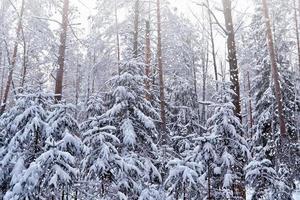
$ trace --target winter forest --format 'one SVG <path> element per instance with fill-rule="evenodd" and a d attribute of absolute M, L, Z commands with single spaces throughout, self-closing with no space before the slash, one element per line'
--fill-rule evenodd
<path fill-rule="evenodd" d="M 0 199 L 7 200 L 300 200 L 300 0 L 0 0 Z"/>

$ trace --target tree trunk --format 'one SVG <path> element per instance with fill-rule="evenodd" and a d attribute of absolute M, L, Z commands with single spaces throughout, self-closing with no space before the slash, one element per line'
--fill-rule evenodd
<path fill-rule="evenodd" d="M 208 161 L 208 165 L 207 180 L 208 192 L 208 196 L 207 200 L 212 200 L 211 189 L 211 172 L 210 165 L 210 161 Z"/>
<path fill-rule="evenodd" d="M 195 56 L 193 52 L 193 80 L 194 90 L 196 102 L 197 115 L 199 124 L 201 123 L 201 119 L 200 108 L 198 95 L 197 84 L 198 86 L 197 75 L 197 67 L 195 61 Z"/>
<path fill-rule="evenodd" d="M 60 41 L 59 52 L 58 63 L 59 69 L 58 67 L 56 76 L 55 93 L 55 100 L 57 104 L 62 98 L 63 79 L 64 73 L 64 66 L 65 56 L 66 46 L 67 32 L 69 23 L 68 19 L 69 11 L 69 0 L 64 0 L 62 16 L 62 21 L 61 28 L 62 28 L 60 36 Z"/>
<path fill-rule="evenodd" d="M 230 68 L 230 80 L 232 84 L 230 88 L 234 91 L 235 95 L 233 95 L 233 103 L 235 107 L 235 113 L 241 120 L 241 114 L 240 95 L 239 74 L 237 62 L 236 52 L 235 39 L 235 35 L 233 25 L 232 15 L 232 11 L 231 0 L 222 0 L 223 4 L 223 9 L 227 34 L 227 42 L 228 60 Z"/>
<path fill-rule="evenodd" d="M 186 183 L 184 181 L 183 188 L 183 200 L 187 200 L 186 193 Z"/>
<path fill-rule="evenodd" d="M 135 2 L 134 19 L 134 32 L 133 51 L 134 58 L 137 58 L 138 56 L 138 41 L 139 25 L 139 0 L 136 0 Z"/>
<path fill-rule="evenodd" d="M 267 40 L 268 46 L 272 69 L 272 76 L 274 81 L 275 91 L 275 95 L 278 108 L 279 122 L 281 137 L 286 136 L 286 128 L 284 112 L 283 113 L 282 95 L 280 86 L 279 75 L 276 60 L 275 51 L 273 42 L 273 38 L 271 29 L 271 25 L 270 20 L 268 8 L 266 0 L 262 0 L 263 6 L 263 11 L 265 19 L 266 28 L 267 36 Z"/>
<path fill-rule="evenodd" d="M 24 35 L 23 33 L 23 46 L 24 44 L 23 51 L 23 60 L 22 73 L 22 77 L 20 86 L 23 87 L 25 82 L 25 79 L 27 71 L 27 47 Z"/>
<path fill-rule="evenodd" d="M 161 24 L 160 5 L 160 0 L 157 0 L 156 4 L 157 4 L 157 49 L 158 68 L 159 72 L 159 78 L 160 98 L 160 106 L 161 126 L 161 130 L 162 128 L 161 135 L 161 142 L 162 144 L 166 144 L 168 137 L 166 131 L 166 119 L 165 102 L 164 83 L 163 65 L 162 62 L 162 55 L 161 36 Z"/>
<path fill-rule="evenodd" d="M 206 92 L 207 76 L 208 59 L 208 55 L 209 53 L 208 51 L 206 52 L 203 51 L 202 54 L 202 65 L 203 69 L 202 74 L 203 72 L 202 82 L 203 80 L 202 89 L 202 101 L 205 102 L 206 100 Z M 202 110 L 202 114 L 201 118 L 204 123 L 206 120 L 206 106 L 208 105 L 203 104 Z M 208 49 L 207 47 L 206 49 Z M 208 48 L 208 45 L 207 46 Z"/>
<path fill-rule="evenodd" d="M 119 34 L 118 19 L 118 15 L 117 4 L 116 0 L 114 2 L 115 16 L 116 36 L 117 53 L 117 67 L 118 73 L 120 76 L 120 45 Z"/>
<path fill-rule="evenodd" d="M 248 96 L 249 112 L 249 129 L 253 129 L 252 128 L 253 126 L 253 121 L 254 123 L 253 119 L 252 108 L 251 91 L 251 87 L 250 78 L 249 70 L 247 73 L 248 91 Z M 253 130 L 250 130 L 251 134 L 251 135 L 250 135 L 252 139 L 252 131 Z"/>
<path fill-rule="evenodd" d="M 79 68 L 80 66 L 78 62 L 78 61 L 77 59 L 76 74 L 76 78 L 75 93 L 75 103 L 77 109 L 79 103 L 80 86 L 81 81 L 81 77 Z M 75 114 L 76 120 L 78 116 L 78 112 L 76 108 L 76 110 Z"/>
<path fill-rule="evenodd" d="M 151 96 L 150 89 L 151 85 L 150 87 L 151 81 L 150 83 L 151 73 L 150 65 L 151 63 L 151 55 L 150 38 L 150 23 L 147 19 L 146 24 L 146 39 L 145 56 L 145 73 L 146 77 L 145 84 L 145 92 L 146 92 L 145 96 L 147 100 L 150 100 Z"/>
<path fill-rule="evenodd" d="M 298 69 L 300 74 L 300 46 L 299 31 L 298 17 L 297 13 L 296 0 L 293 1 L 294 5 L 294 13 L 295 27 L 296 31 L 295 29 L 296 33 L 295 31 L 296 35 L 297 49 L 298 57 Z M 300 3 L 299 5 L 299 12 L 300 10 Z M 300 0 L 299 0 L 299 4 L 300 2 Z"/>
<path fill-rule="evenodd" d="M 63 185 L 62 191 L 61 200 L 64 200 L 64 195 L 65 197 L 64 191 L 64 187 Z"/>
<path fill-rule="evenodd" d="M 18 41 L 21 29 L 22 29 L 22 20 L 24 12 L 25 0 L 22 0 L 22 3 L 20 11 L 18 25 L 16 31 L 16 40 L 14 46 L 14 48 L 9 70 L 8 75 L 7 81 L 4 93 L 3 100 L 1 105 L 0 114 L 1 116 L 4 112 L 6 107 L 8 96 L 10 89 L 11 83 L 12 85 L 13 74 L 16 63 L 18 47 Z"/>
<path fill-rule="evenodd" d="M 215 46 L 214 38 L 213 33 L 213 24 L 210 11 L 209 8 L 210 10 L 209 0 L 206 0 L 207 8 L 208 12 L 209 26 L 211 46 L 212 47 L 211 52 L 213 60 L 214 72 L 216 84 L 216 89 L 218 92 L 218 73 L 216 61 Z"/>
<path fill-rule="evenodd" d="M 3 55 L 2 50 L 0 50 L 0 61 L 1 77 L 1 81 L 0 96 L 0 102 L 2 102 L 3 89 L 4 77 L 5 70 L 4 63 L 5 65 L 5 60 L 3 59 L 3 63 L 2 61 L 2 57 L 3 58 L 5 57 Z"/>
<path fill-rule="evenodd" d="M 222 0 L 223 6 L 223 12 L 225 20 L 226 33 L 227 37 L 227 48 L 229 67 L 230 74 L 231 88 L 234 92 L 233 99 L 233 103 L 235 107 L 234 111 L 236 116 L 242 121 L 241 111 L 240 96 L 239 73 L 238 69 L 236 51 L 235 40 L 235 36 L 233 23 L 232 16 L 232 7 L 231 2 L 233 0 Z M 246 199 L 246 191 L 243 171 L 243 167 L 239 166 L 236 166 L 237 170 L 242 175 L 235 182 L 233 186 L 234 188 L 233 193 L 237 198 Z M 243 159 L 241 157 L 240 162 L 243 162 Z"/>

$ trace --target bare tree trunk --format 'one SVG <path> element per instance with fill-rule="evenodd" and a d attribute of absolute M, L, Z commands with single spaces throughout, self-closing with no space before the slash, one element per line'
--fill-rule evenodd
<path fill-rule="evenodd" d="M 214 40 L 213 29 L 213 24 L 210 11 L 209 8 L 210 10 L 209 0 L 206 0 L 207 8 L 208 12 L 209 26 L 211 46 L 212 47 L 211 52 L 213 60 L 214 72 L 216 84 L 216 89 L 218 92 L 218 73 L 216 61 L 215 44 Z"/>
<path fill-rule="evenodd" d="M 210 167 L 211 169 L 210 165 L 210 161 L 208 161 L 208 165 L 207 180 L 208 192 L 208 196 L 207 200 L 212 200 L 211 189 L 211 171 Z"/>
<path fill-rule="evenodd" d="M 64 186 L 62 189 L 62 193 L 61 200 L 64 200 L 64 195 L 65 197 L 64 190 Z"/>
<path fill-rule="evenodd" d="M 187 200 L 186 193 L 186 183 L 184 181 L 183 188 L 183 200 Z"/>
<path fill-rule="evenodd" d="M 7 81 L 4 93 L 3 100 L 1 105 L 0 114 L 1 116 L 4 112 L 6 107 L 8 96 L 10 89 L 11 83 L 12 85 L 13 74 L 16 63 L 18 47 L 18 43 L 20 32 L 22 28 L 22 20 L 24 12 L 25 0 L 22 0 L 22 3 L 20 11 L 18 25 L 16 31 L 16 41 L 15 41 L 13 53 L 12 58 L 10 65 Z"/>
<path fill-rule="evenodd" d="M 23 33 L 23 46 L 24 44 L 23 51 L 23 60 L 22 73 L 22 77 L 20 86 L 23 87 L 25 82 L 25 79 L 27 71 L 27 47 L 24 35 Z"/>
<path fill-rule="evenodd" d="M 200 108 L 198 95 L 197 84 L 198 84 L 197 81 L 197 67 L 195 61 L 195 55 L 193 55 L 193 80 L 194 90 L 196 102 L 197 114 L 199 124 L 201 123 L 201 119 Z"/>
<path fill-rule="evenodd" d="M 248 90 L 248 96 L 249 112 L 249 127 L 251 130 L 253 126 L 254 120 L 253 122 L 252 105 L 251 92 L 251 88 L 250 75 L 248 70 L 247 74 Z M 251 139 L 252 137 L 252 130 L 251 131 Z"/>
<path fill-rule="evenodd" d="M 120 47 L 119 32 L 118 21 L 118 17 L 117 4 L 116 0 L 114 1 L 115 17 L 116 35 L 117 55 L 117 65 L 118 73 L 120 76 Z"/>
<path fill-rule="evenodd" d="M 58 63 L 59 67 L 57 70 L 56 78 L 55 91 L 55 99 L 56 103 L 60 101 L 61 101 L 62 97 L 63 82 L 64 72 L 64 67 L 65 55 L 66 45 L 67 33 L 69 21 L 68 22 L 69 8 L 69 0 L 64 0 L 62 16 L 62 21 L 61 28 L 62 28 L 60 36 L 60 41 L 59 52 Z"/>
<path fill-rule="evenodd" d="M 265 19 L 266 26 L 267 38 L 268 46 L 272 69 L 272 76 L 274 81 L 275 91 L 275 95 L 277 103 L 278 109 L 279 120 L 280 132 L 282 137 L 286 136 L 286 129 L 285 118 L 283 110 L 283 101 L 282 96 L 279 79 L 279 75 L 276 60 L 275 51 L 273 42 L 273 38 L 271 29 L 271 25 L 270 20 L 268 8 L 266 0 L 262 0 L 263 6 L 263 11 Z"/>
<path fill-rule="evenodd" d="M 297 45 L 298 61 L 298 68 L 300 74 L 300 46 L 299 31 L 298 17 L 297 13 L 296 0 L 293 1 L 294 5 L 294 15 L 296 36 Z M 300 3 L 299 5 L 299 12 L 300 10 Z M 300 0 L 299 0 L 299 4 L 300 2 Z"/>
<path fill-rule="evenodd" d="M 91 88 L 91 94 L 94 94 L 95 90 L 95 78 L 97 73 L 96 64 L 96 51 L 94 47 L 93 52 L 93 65 L 91 77 L 92 81 Z"/>
<path fill-rule="evenodd" d="M 208 61 L 208 57 L 209 51 L 208 53 L 208 48 L 205 49 L 207 49 L 207 52 L 202 51 L 202 57 L 203 77 L 202 82 L 203 80 L 202 89 L 202 101 L 205 102 L 206 100 L 206 92 L 207 76 Z M 202 110 L 202 114 L 201 118 L 204 123 L 206 120 L 206 105 L 203 104 Z M 208 47 L 208 45 L 206 46 Z"/>
<path fill-rule="evenodd" d="M 223 6 L 223 10 L 225 21 L 226 32 L 227 38 L 227 47 L 230 76 L 230 80 L 232 84 L 231 87 L 235 94 L 233 96 L 233 103 L 235 107 L 234 111 L 236 116 L 242 121 L 241 110 L 240 96 L 239 73 L 237 62 L 236 49 L 235 40 L 235 36 L 232 17 L 232 0 L 222 0 Z M 233 185 L 233 192 L 234 196 L 235 196 L 242 199 L 246 199 L 246 191 L 243 171 L 243 167 L 241 166 L 235 166 L 237 167 L 237 171 L 241 173 L 241 176 L 237 179 Z M 242 158 L 239 158 L 239 160 L 242 164 L 244 162 Z"/>
<path fill-rule="evenodd" d="M 4 78 L 5 68 L 4 66 L 5 62 L 4 57 L 1 49 L 0 52 L 0 61 L 1 77 L 1 81 L 0 96 L 0 102 L 2 102 L 3 88 Z M 3 63 L 2 61 L 3 58 Z"/>
<path fill-rule="evenodd" d="M 160 0 L 157 0 L 156 5 L 157 3 L 157 40 L 158 38 L 157 45 L 157 55 L 158 63 L 159 77 L 160 97 L 160 106 L 161 126 L 161 130 L 162 128 L 161 135 L 161 142 L 162 144 L 166 144 L 168 137 L 166 131 L 166 119 L 165 102 L 164 83 L 164 76 L 162 60 L 162 55 L 161 36 L 161 24 L 160 5 Z"/>
<path fill-rule="evenodd" d="M 228 58 L 230 69 L 230 80 L 232 84 L 232 89 L 235 93 L 235 95 L 233 95 L 233 103 L 235 106 L 235 113 L 241 120 L 241 114 L 240 95 L 239 74 L 237 62 L 236 52 L 235 39 L 235 35 L 233 25 L 232 15 L 232 11 L 231 0 L 222 0 L 223 4 L 223 9 L 227 34 L 227 40 Z"/>
<path fill-rule="evenodd" d="M 81 79 L 80 78 L 81 74 L 80 76 L 80 72 L 79 68 L 80 66 L 77 59 L 76 74 L 76 81 L 75 90 L 76 88 L 75 93 L 75 103 L 76 107 L 77 107 L 79 102 L 80 86 Z M 76 108 L 76 112 L 75 114 L 77 120 L 78 113 L 77 109 Z"/>
<path fill-rule="evenodd" d="M 145 88 L 146 92 L 145 96 L 147 100 L 150 100 L 151 96 L 150 89 L 151 85 L 150 87 L 151 81 L 150 83 L 151 73 L 150 65 L 151 63 L 151 55 L 150 38 L 150 23 L 147 19 L 146 24 L 146 39 L 145 56 L 145 65 L 146 63 L 145 72 L 146 77 L 145 84 Z"/>
<path fill-rule="evenodd" d="M 134 20 L 134 32 L 133 51 L 134 58 L 137 58 L 138 56 L 138 41 L 139 25 L 139 0 L 136 0 L 135 3 Z"/>

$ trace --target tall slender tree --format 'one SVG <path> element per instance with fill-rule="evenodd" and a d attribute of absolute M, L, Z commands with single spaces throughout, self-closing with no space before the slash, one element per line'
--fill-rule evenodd
<path fill-rule="evenodd" d="M 235 94 L 233 96 L 233 102 L 235 106 L 235 113 L 241 120 L 241 114 L 240 95 L 239 74 L 238 66 L 237 61 L 236 48 L 235 39 L 235 35 L 232 16 L 232 0 L 222 0 L 223 4 L 223 12 L 225 20 L 226 33 L 227 37 L 227 47 L 228 59 L 230 70 L 230 80 L 232 83 L 231 87 Z"/>
<path fill-rule="evenodd" d="M 69 0 L 64 0 L 62 14 L 62 18 L 60 38 L 59 54 L 58 61 L 58 67 L 56 76 L 55 89 L 55 101 L 58 102 L 62 99 L 63 82 L 64 72 L 64 64 L 65 60 L 66 44 L 67 34 L 69 23 Z"/>
<path fill-rule="evenodd" d="M 145 56 L 145 73 L 146 77 L 145 84 L 146 93 L 145 98 L 149 100 L 151 96 L 150 91 L 150 87 L 151 81 L 150 83 L 151 73 L 151 67 L 150 69 L 151 61 L 151 56 L 150 35 L 150 23 L 148 19 L 146 22 L 146 39 Z"/>
<path fill-rule="evenodd" d="M 213 27 L 212 16 L 211 16 L 209 0 L 206 0 L 206 4 L 208 12 L 209 27 L 209 31 L 211 46 L 211 52 L 213 63 L 214 69 L 214 73 L 216 84 L 216 88 L 218 91 L 218 71 L 216 61 L 216 56 L 215 45 L 214 36 Z"/>
<path fill-rule="evenodd" d="M 25 4 L 25 0 L 22 0 L 22 4 L 20 9 L 20 13 L 18 13 L 18 23 L 16 31 L 16 38 L 14 46 L 13 54 L 11 60 L 12 61 L 8 64 L 10 65 L 6 85 L 4 92 L 3 101 L 1 102 L 0 115 L 1 115 L 4 113 L 6 106 L 10 89 L 12 82 L 15 65 L 16 65 L 18 48 L 19 37 L 22 29 L 22 23 L 24 11 Z"/>
<path fill-rule="evenodd" d="M 134 58 L 137 58 L 138 56 L 138 45 L 139 29 L 139 23 L 140 7 L 140 1 L 138 0 L 135 1 L 134 12 L 134 33 L 133 50 L 133 54 Z"/>
<path fill-rule="evenodd" d="M 285 118 L 284 114 L 283 109 L 282 95 L 279 80 L 279 75 L 277 65 L 275 52 L 275 48 L 273 42 L 273 37 L 271 28 L 271 24 L 270 20 L 268 7 L 267 2 L 266 0 L 262 0 L 263 8 L 263 12 L 265 19 L 266 28 L 267 38 L 268 47 L 272 70 L 272 76 L 274 81 L 275 91 L 275 95 L 278 108 L 279 122 L 281 136 L 284 137 L 286 136 L 286 129 Z"/>
<path fill-rule="evenodd" d="M 159 79 L 160 99 L 160 107 L 161 127 L 162 130 L 161 135 L 161 143 L 164 144 L 165 144 L 167 140 L 166 125 L 166 118 L 165 101 L 165 97 L 164 76 L 163 67 L 162 54 L 161 35 L 161 17 L 160 0 L 158 0 L 156 1 L 157 13 L 157 55 L 158 63 Z"/>

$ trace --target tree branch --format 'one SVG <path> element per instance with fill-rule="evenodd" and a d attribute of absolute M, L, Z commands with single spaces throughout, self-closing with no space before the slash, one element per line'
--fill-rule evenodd
<path fill-rule="evenodd" d="M 211 14 L 215 20 L 216 24 L 220 27 L 225 34 L 225 35 L 229 35 L 228 34 L 227 30 L 223 27 L 217 18 L 214 13 L 206 4 L 202 3 L 194 2 L 195 4 L 199 6 L 203 6 L 206 7 Z"/>

